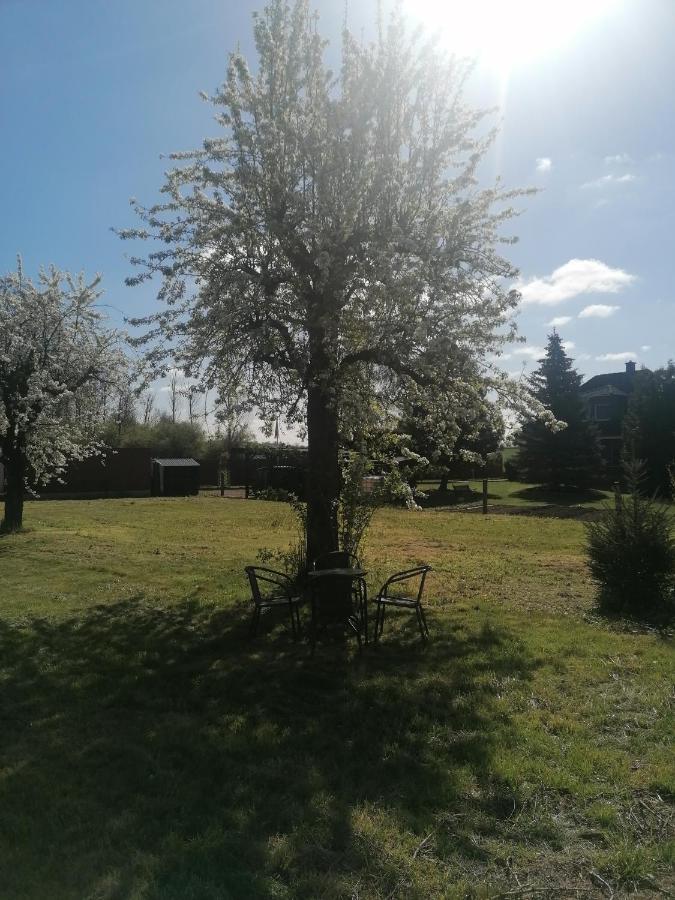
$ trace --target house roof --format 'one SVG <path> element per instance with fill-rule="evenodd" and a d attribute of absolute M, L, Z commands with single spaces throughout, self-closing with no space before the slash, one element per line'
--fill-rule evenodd
<path fill-rule="evenodd" d="M 609 373 L 593 376 L 588 381 L 581 385 L 580 390 L 584 392 L 594 391 L 606 387 L 613 387 L 627 394 L 632 392 L 634 388 L 634 382 L 635 374 L 624 372 Z"/>
<path fill-rule="evenodd" d="M 191 467 L 200 465 L 198 462 L 191 458 L 153 458 L 153 462 L 166 467 Z"/>

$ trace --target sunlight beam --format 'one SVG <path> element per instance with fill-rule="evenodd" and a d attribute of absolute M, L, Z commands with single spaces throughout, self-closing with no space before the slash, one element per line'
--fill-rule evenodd
<path fill-rule="evenodd" d="M 545 60 L 617 5 L 618 0 L 467 0 L 406 0 L 405 6 L 410 16 L 419 21 L 431 32 L 440 33 L 443 44 L 457 54 L 475 57 L 505 77 L 513 67 Z"/>

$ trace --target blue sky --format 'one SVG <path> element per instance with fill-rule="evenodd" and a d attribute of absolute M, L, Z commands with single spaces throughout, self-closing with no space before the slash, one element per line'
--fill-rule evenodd
<path fill-rule="evenodd" d="M 523 213 L 512 225 L 520 241 L 507 252 L 520 269 L 524 301 L 518 321 L 527 341 L 503 361 L 510 372 L 532 368 L 554 320 L 584 375 L 623 369 L 625 354 L 652 368 L 675 356 L 675 0 L 587 0 L 585 7 L 602 2 L 602 14 L 587 22 L 580 21 L 566 41 L 546 50 L 546 28 L 504 36 L 501 52 L 518 42 L 507 73 L 484 53 L 468 92 L 474 103 L 500 105 L 501 134 L 481 173 L 487 184 L 498 171 L 507 186 L 536 186 L 543 190 L 522 202 Z M 123 278 L 132 271 L 124 255 L 130 250 L 109 229 L 136 224 L 127 201 L 134 196 L 146 204 L 156 199 L 166 165 L 160 154 L 194 147 L 215 130 L 211 107 L 198 99 L 199 90 L 212 91 L 224 78 L 227 53 L 238 45 L 252 60 L 251 13 L 261 2 L 212 0 L 60 0 L 0 0 L 0 119 L 2 139 L 0 143 L 0 268 L 13 269 L 17 252 L 31 274 L 42 262 L 102 275 L 112 318 L 139 314 L 154 307 L 153 287 L 125 288 Z M 468 4 L 409 2 L 411 15 L 421 15 L 436 30 L 445 28 Z M 317 2 L 324 34 L 337 37 L 344 13 L 343 0 Z M 350 23 L 358 34 L 372 23 L 375 1 L 350 2 Z M 540 9 L 564 10 L 563 0 L 540 0 Z"/>

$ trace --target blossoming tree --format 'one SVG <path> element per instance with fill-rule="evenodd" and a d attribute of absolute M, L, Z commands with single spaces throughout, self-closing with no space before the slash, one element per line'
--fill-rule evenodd
<path fill-rule="evenodd" d="M 162 310 L 144 320 L 158 365 L 166 351 L 193 375 L 200 369 L 208 385 L 228 379 L 246 387 L 251 404 L 272 421 L 280 412 L 306 429 L 308 448 L 308 558 L 337 546 L 336 508 L 340 490 L 340 435 L 358 430 L 375 408 L 390 411 L 419 395 L 436 412 L 430 424 L 447 444 L 459 411 L 493 391 L 522 407 L 527 396 L 489 362 L 505 341 L 515 338 L 511 315 L 519 296 L 507 286 L 516 271 L 498 252 L 502 225 L 513 213 L 510 202 L 522 192 L 478 187 L 476 171 L 495 134 L 484 126 L 484 113 L 468 108 L 462 94 L 471 65 L 409 35 L 403 19 L 396 14 L 374 45 L 360 43 L 344 30 L 338 74 L 326 67 L 326 47 L 306 0 L 273 0 L 255 20 L 257 66 L 253 72 L 239 52 L 231 55 L 225 83 L 212 98 L 221 132 L 195 151 L 176 153 L 163 190 L 167 201 L 148 208 L 133 202 L 145 226 L 120 231 L 122 238 L 155 241 L 129 284 L 160 275 Z"/>
<path fill-rule="evenodd" d="M 6 473 L 6 494 L 2 530 L 13 531 L 22 527 L 24 495 L 27 489 L 42 484 L 63 473 L 69 460 L 83 458 L 97 452 L 100 446 L 95 438 L 94 425 L 106 387 L 114 385 L 123 369 L 123 358 L 117 333 L 105 327 L 105 321 L 97 306 L 99 277 L 88 283 L 82 275 L 75 278 L 53 267 L 40 273 L 37 284 L 26 278 L 19 263 L 18 270 L 0 278 L 0 450 Z"/>

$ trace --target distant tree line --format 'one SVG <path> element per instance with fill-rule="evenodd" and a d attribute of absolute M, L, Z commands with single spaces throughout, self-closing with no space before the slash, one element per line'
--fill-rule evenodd
<path fill-rule="evenodd" d="M 675 363 L 669 361 L 667 365 L 652 371 L 646 369 L 636 373 L 634 391 L 629 401 L 627 414 L 623 423 L 623 457 L 625 463 L 635 460 L 644 460 L 643 488 L 664 497 L 673 496 L 673 482 L 672 477 L 675 472 Z"/>

